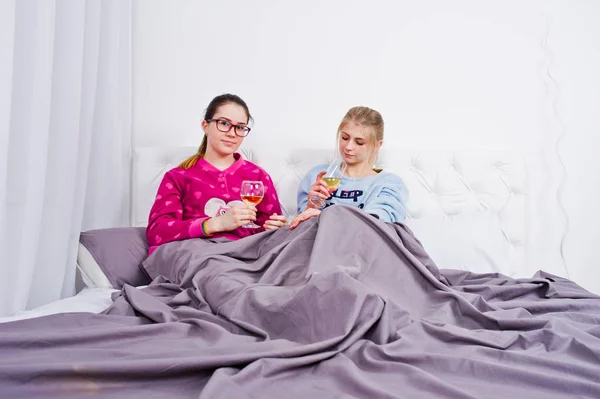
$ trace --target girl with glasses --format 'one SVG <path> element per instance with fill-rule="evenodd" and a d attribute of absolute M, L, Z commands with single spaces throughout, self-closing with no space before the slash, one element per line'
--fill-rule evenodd
<path fill-rule="evenodd" d="M 399 222 L 405 219 L 406 215 L 407 188 L 402 179 L 394 174 L 382 171 L 374 167 L 378 152 L 383 143 L 384 123 L 381 114 L 377 111 L 367 107 L 354 107 L 347 112 L 338 128 L 339 162 L 343 171 L 332 193 L 327 176 L 328 165 L 319 165 L 308 172 L 301 182 L 298 192 L 297 201 L 299 214 L 290 225 L 292 229 L 305 220 L 318 215 L 326 207 L 336 204 L 341 204 L 358 207 L 374 217 L 386 222 Z"/>
<path fill-rule="evenodd" d="M 273 183 L 270 177 L 263 169 L 252 163 L 241 158 L 237 150 L 251 129 L 248 125 L 251 119 L 247 104 L 238 96 L 231 94 L 216 96 L 208 105 L 202 125 L 204 136 L 197 153 L 166 173 L 159 187 L 154 204 L 151 209 L 146 233 L 150 254 L 160 245 L 170 242 L 192 238 L 223 237 L 234 240 L 266 230 L 272 230 L 284 226 L 287 222 L 281 211 L 279 200 Z M 244 182 L 250 182 L 261 187 L 262 199 L 256 206 L 243 202 L 241 190 Z M 255 220 L 260 228 L 249 228 Z"/>

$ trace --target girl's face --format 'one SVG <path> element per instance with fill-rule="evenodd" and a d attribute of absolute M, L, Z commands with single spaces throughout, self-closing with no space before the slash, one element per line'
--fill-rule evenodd
<path fill-rule="evenodd" d="M 363 164 L 368 164 L 370 159 L 379 148 L 381 145 L 381 140 L 374 147 L 372 144 L 372 136 L 374 133 L 370 131 L 370 129 L 351 121 L 349 121 L 342 126 L 339 133 L 339 147 L 341 155 L 348 166 L 355 166 Z"/>
<path fill-rule="evenodd" d="M 213 151 L 220 156 L 227 156 L 233 154 L 239 147 L 243 141 L 244 137 L 239 135 L 247 125 L 248 117 L 243 107 L 234 103 L 227 103 L 218 108 L 212 119 L 203 121 L 202 126 L 208 141 L 207 151 Z M 237 130 L 239 134 L 235 134 Z"/>

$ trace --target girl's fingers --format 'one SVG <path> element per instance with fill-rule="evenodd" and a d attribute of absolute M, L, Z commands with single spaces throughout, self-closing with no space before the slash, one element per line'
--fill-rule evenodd
<path fill-rule="evenodd" d="M 268 223 L 273 226 L 280 227 L 284 226 L 287 222 L 287 217 L 284 215 L 279 215 L 275 213 L 271 215 L 270 216 L 266 223 Z"/>
<path fill-rule="evenodd" d="M 318 210 L 312 209 L 308 209 L 296 216 L 290 225 L 290 229 L 294 229 L 296 227 L 302 222 L 310 218 L 319 214 L 321 212 Z"/>
<path fill-rule="evenodd" d="M 256 218 L 256 214 L 254 213 L 247 213 L 243 215 L 242 214 L 241 218 L 251 220 L 255 220 Z"/>
<path fill-rule="evenodd" d="M 290 229 L 294 229 L 299 223 L 299 217 L 297 217 L 291 222 L 290 227 Z"/>
<path fill-rule="evenodd" d="M 246 216 L 242 216 L 244 217 L 240 217 L 236 220 L 238 220 L 238 223 L 244 224 L 248 224 L 251 222 L 256 221 L 256 217 Z"/>
<path fill-rule="evenodd" d="M 243 217 L 256 217 L 256 212 L 251 210 L 246 210 L 243 214 L 242 213 Z"/>
<path fill-rule="evenodd" d="M 267 230 L 272 230 L 280 228 L 286 225 L 280 222 L 270 221 L 266 221 L 263 227 Z"/>
<path fill-rule="evenodd" d="M 309 193 L 309 197 L 316 196 L 325 200 L 326 199 L 329 197 L 329 192 L 325 190 L 321 187 L 317 187 Z"/>
<path fill-rule="evenodd" d="M 309 194 L 312 193 L 320 196 L 320 194 L 326 195 L 326 198 L 323 199 L 325 199 L 329 197 L 330 194 L 329 189 L 326 183 L 322 181 L 320 182 L 322 183 L 316 183 L 312 186 L 311 186 Z"/>

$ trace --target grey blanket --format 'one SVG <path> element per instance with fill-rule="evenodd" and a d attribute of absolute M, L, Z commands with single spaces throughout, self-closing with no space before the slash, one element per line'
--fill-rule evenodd
<path fill-rule="evenodd" d="M 409 230 L 401 224 L 387 225 L 353 208 L 335 206 L 326 209 L 319 218 L 304 222 L 298 229 L 267 232 L 235 242 L 216 243 L 200 239 L 171 243 L 160 247 L 143 265 L 154 280 L 145 290 L 126 286 L 114 299 L 114 305 L 102 314 L 65 314 L 0 324 L 0 398 L 43 398 L 86 397 L 117 398 L 499 398 L 600 398 L 600 298 L 565 279 L 539 272 L 533 278 L 516 280 L 494 274 L 484 275 L 438 269 Z"/>

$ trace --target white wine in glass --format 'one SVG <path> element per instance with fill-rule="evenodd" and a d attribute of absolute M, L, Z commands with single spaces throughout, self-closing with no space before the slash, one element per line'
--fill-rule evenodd
<path fill-rule="evenodd" d="M 330 194 L 336 191 L 345 172 L 346 165 L 338 159 L 336 159 L 329 165 L 325 174 L 321 179 L 327 184 Z M 316 196 L 312 196 L 310 200 L 313 204 L 320 208 L 325 207 L 325 200 L 322 199 Z"/>
<path fill-rule="evenodd" d="M 243 202 L 247 204 L 252 206 L 256 206 L 262 201 L 264 194 L 264 186 L 262 181 L 243 181 L 242 183 L 240 195 Z M 250 223 L 241 227 L 248 228 L 260 228 L 260 226 L 253 222 Z"/>
<path fill-rule="evenodd" d="M 330 191 L 335 191 L 337 188 L 341 180 L 341 177 L 323 177 L 322 179 L 327 185 Z"/>

